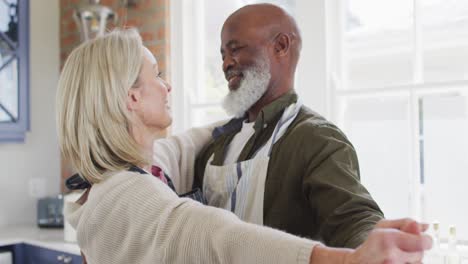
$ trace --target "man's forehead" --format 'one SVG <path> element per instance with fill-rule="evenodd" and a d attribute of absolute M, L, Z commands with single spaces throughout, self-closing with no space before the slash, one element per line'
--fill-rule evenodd
<path fill-rule="evenodd" d="M 257 28 L 259 23 L 255 17 L 244 15 L 233 15 L 227 19 L 223 25 L 222 29 L 222 33 L 231 34 L 242 32 L 252 28 Z"/>
<path fill-rule="evenodd" d="M 223 47 L 226 47 L 232 45 L 243 43 L 247 41 L 254 40 L 260 38 L 261 36 L 260 29 L 259 31 L 257 27 L 223 27 L 223 29 L 221 33 L 221 43 Z"/>

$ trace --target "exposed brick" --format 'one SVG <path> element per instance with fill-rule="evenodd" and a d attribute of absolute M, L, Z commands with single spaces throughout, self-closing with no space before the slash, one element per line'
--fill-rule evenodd
<path fill-rule="evenodd" d="M 167 28 L 164 26 L 160 26 L 157 31 L 156 38 L 158 40 L 164 40 L 166 39 L 166 35 L 168 35 L 167 32 Z"/>
<path fill-rule="evenodd" d="M 61 20 L 64 21 L 73 20 L 73 18 L 74 10 L 72 9 L 64 9 L 66 10 L 61 10 Z"/>
<path fill-rule="evenodd" d="M 161 45 L 146 45 L 149 50 L 158 58 L 161 58 L 165 56 L 165 50 L 166 50 L 165 46 Z"/>
<path fill-rule="evenodd" d="M 154 0 L 139 0 L 136 4 L 135 8 L 134 9 L 138 11 L 141 11 L 148 10 L 154 7 L 155 5 L 155 4 Z"/>
<path fill-rule="evenodd" d="M 100 3 L 102 5 L 108 6 L 112 6 L 114 5 L 116 1 L 112 0 L 101 0 Z"/>
<path fill-rule="evenodd" d="M 63 33 L 74 33 L 78 32 L 78 29 L 76 23 L 73 21 L 68 21 L 64 23 L 62 23 L 63 27 Z"/>
<path fill-rule="evenodd" d="M 151 41 L 155 40 L 155 33 L 153 32 L 140 32 L 140 34 L 144 42 Z"/>
<path fill-rule="evenodd" d="M 127 9 L 124 7 L 119 7 L 115 9 L 114 8 L 114 12 L 116 12 L 118 20 L 120 20 L 124 19 L 127 15 Z"/>
<path fill-rule="evenodd" d="M 64 46 L 68 46 L 73 45 L 79 41 L 79 37 L 76 35 L 68 35 L 70 36 L 62 37 L 61 40 L 61 44 Z"/>
<path fill-rule="evenodd" d="M 143 22 L 141 18 L 137 17 L 136 18 L 128 19 L 126 22 L 126 26 L 129 27 L 136 27 L 138 28 L 143 26 Z"/>
<path fill-rule="evenodd" d="M 168 7 L 169 7 L 169 3 L 168 0 L 156 0 L 155 3 L 156 1 L 156 6 L 163 8 Z"/>

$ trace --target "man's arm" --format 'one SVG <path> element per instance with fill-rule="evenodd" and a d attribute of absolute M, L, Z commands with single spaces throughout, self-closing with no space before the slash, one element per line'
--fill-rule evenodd
<path fill-rule="evenodd" d="M 362 243 L 378 221 L 383 219 L 383 214 L 376 203 L 361 183 L 359 177 L 359 167 L 356 153 L 353 146 L 339 130 L 333 127 L 324 126 L 319 128 L 314 128 L 313 133 L 308 133 L 303 146 L 308 149 L 305 153 L 305 174 L 303 178 L 303 191 L 308 200 L 311 207 L 316 213 L 321 237 L 327 245 L 335 247 L 344 247 L 355 248 Z"/>

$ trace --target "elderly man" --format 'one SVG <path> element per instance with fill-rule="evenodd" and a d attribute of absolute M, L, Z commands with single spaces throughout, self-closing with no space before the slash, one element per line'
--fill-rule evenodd
<path fill-rule="evenodd" d="M 330 246 L 355 248 L 362 243 L 376 223 L 384 217 L 381 210 L 360 182 L 358 161 L 354 147 L 338 128 L 300 103 L 294 89 L 294 77 L 301 50 L 301 35 L 294 19 L 279 7 L 268 4 L 258 4 L 243 7 L 230 15 L 223 25 L 221 36 L 221 51 L 225 76 L 228 82 L 229 92 L 223 103 L 225 110 L 236 117 L 226 124 L 215 129 L 211 140 L 198 155 L 196 160 L 194 186 L 202 189 L 208 204 L 230 210 L 246 221 L 286 231 L 293 234 L 323 241 Z"/>

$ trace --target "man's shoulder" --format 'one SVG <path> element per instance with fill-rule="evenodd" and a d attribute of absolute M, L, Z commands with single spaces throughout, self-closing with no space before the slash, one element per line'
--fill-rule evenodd
<path fill-rule="evenodd" d="M 301 139 L 306 142 L 315 142 L 318 140 L 325 140 L 332 139 L 341 141 L 350 142 L 345 135 L 337 126 L 309 108 L 303 105 L 295 121 L 292 123 L 287 135 L 285 135 L 289 138 Z"/>

